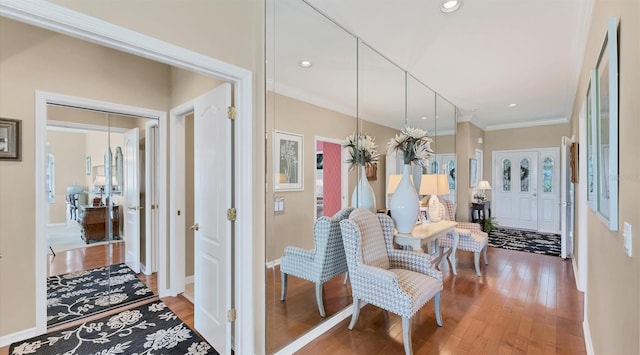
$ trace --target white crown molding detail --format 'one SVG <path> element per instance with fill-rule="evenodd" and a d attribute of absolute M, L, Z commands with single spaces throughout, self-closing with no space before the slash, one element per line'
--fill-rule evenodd
<path fill-rule="evenodd" d="M 567 123 L 570 121 L 566 118 L 555 118 L 553 119 L 537 120 L 522 122 L 506 124 L 492 125 L 486 126 L 486 128 L 482 128 L 486 131 L 502 130 L 506 129 L 523 128 L 539 126 L 561 124 Z"/>

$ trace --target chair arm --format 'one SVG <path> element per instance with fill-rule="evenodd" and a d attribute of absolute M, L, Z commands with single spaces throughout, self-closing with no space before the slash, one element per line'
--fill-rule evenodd
<path fill-rule="evenodd" d="M 390 286 L 395 285 L 397 286 L 397 278 L 396 274 L 388 270 L 373 266 L 361 264 L 358 268 L 358 275 L 370 282 L 379 285 L 386 285 Z"/>
<path fill-rule="evenodd" d="M 297 247 L 291 246 L 287 246 L 284 251 L 285 256 L 289 256 L 295 258 L 308 259 L 309 261 L 313 261 L 315 252 L 315 250 L 308 250 Z"/>
<path fill-rule="evenodd" d="M 442 280 L 442 273 L 436 269 L 433 263 L 433 258 L 428 254 L 412 251 L 394 249 L 390 252 L 389 257 L 392 268 L 399 268 L 421 273 L 434 278 L 438 280 Z"/>
<path fill-rule="evenodd" d="M 457 222 L 456 228 L 469 230 L 472 232 L 483 232 L 479 223 L 461 222 Z"/>

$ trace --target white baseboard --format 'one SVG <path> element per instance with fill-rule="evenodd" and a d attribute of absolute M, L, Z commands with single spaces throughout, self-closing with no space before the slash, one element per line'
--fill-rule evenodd
<path fill-rule="evenodd" d="M 590 329 L 588 321 L 589 320 L 585 317 L 584 321 L 583 322 L 583 331 L 585 342 L 585 346 L 587 355 L 595 355 L 595 351 L 594 350 L 590 333 Z"/>
<path fill-rule="evenodd" d="M 572 257 L 572 262 L 574 278 L 576 283 L 576 287 L 578 291 L 583 292 L 585 291 L 583 286 L 580 283 L 579 271 L 578 269 L 577 262 L 575 257 L 576 256 Z"/>
<path fill-rule="evenodd" d="M 269 261 L 265 263 L 267 268 L 276 268 L 274 267 L 280 265 L 281 261 L 281 258 L 279 258 L 273 261 Z"/>
<path fill-rule="evenodd" d="M 319 325 L 295 340 L 275 353 L 275 355 L 289 355 L 294 353 L 310 343 L 351 315 L 352 315 L 352 311 L 353 305 L 350 305 L 345 308 L 331 317 L 327 319 Z M 362 302 L 362 306 L 366 305 L 366 302 Z M 344 331 L 348 331 L 346 327 Z"/>
<path fill-rule="evenodd" d="M 0 347 L 4 347 L 16 342 L 40 335 L 36 332 L 36 327 L 35 327 L 24 330 L 10 334 L 0 337 Z"/>
<path fill-rule="evenodd" d="M 185 284 L 189 284 L 194 283 L 194 275 L 190 275 L 192 276 L 186 276 L 185 279 Z"/>

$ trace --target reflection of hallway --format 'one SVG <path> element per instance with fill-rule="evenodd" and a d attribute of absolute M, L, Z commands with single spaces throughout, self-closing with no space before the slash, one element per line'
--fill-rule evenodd
<path fill-rule="evenodd" d="M 48 250 L 48 254 L 52 254 L 51 249 L 57 254 L 65 251 L 97 245 L 106 244 L 107 240 L 101 241 L 91 241 L 89 245 L 81 238 L 81 226 L 76 220 L 70 220 L 65 224 L 47 226 L 47 243 L 52 248 Z"/>

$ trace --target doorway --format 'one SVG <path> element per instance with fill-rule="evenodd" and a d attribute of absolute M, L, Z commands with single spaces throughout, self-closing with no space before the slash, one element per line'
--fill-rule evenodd
<path fill-rule="evenodd" d="M 322 216 L 327 216 L 331 217 L 341 209 L 347 206 L 347 197 L 348 171 L 346 165 L 341 163 L 346 159 L 340 140 L 316 136 L 315 138 L 316 152 L 316 170 L 315 189 L 316 193 L 314 202 L 315 206 L 316 219 Z"/>
<path fill-rule="evenodd" d="M 493 151 L 493 186 L 492 195 L 494 200 L 492 207 L 498 225 L 506 227 L 552 233 L 559 233 L 560 221 L 560 161 L 558 148 L 539 148 L 541 149 L 498 151 Z"/>

